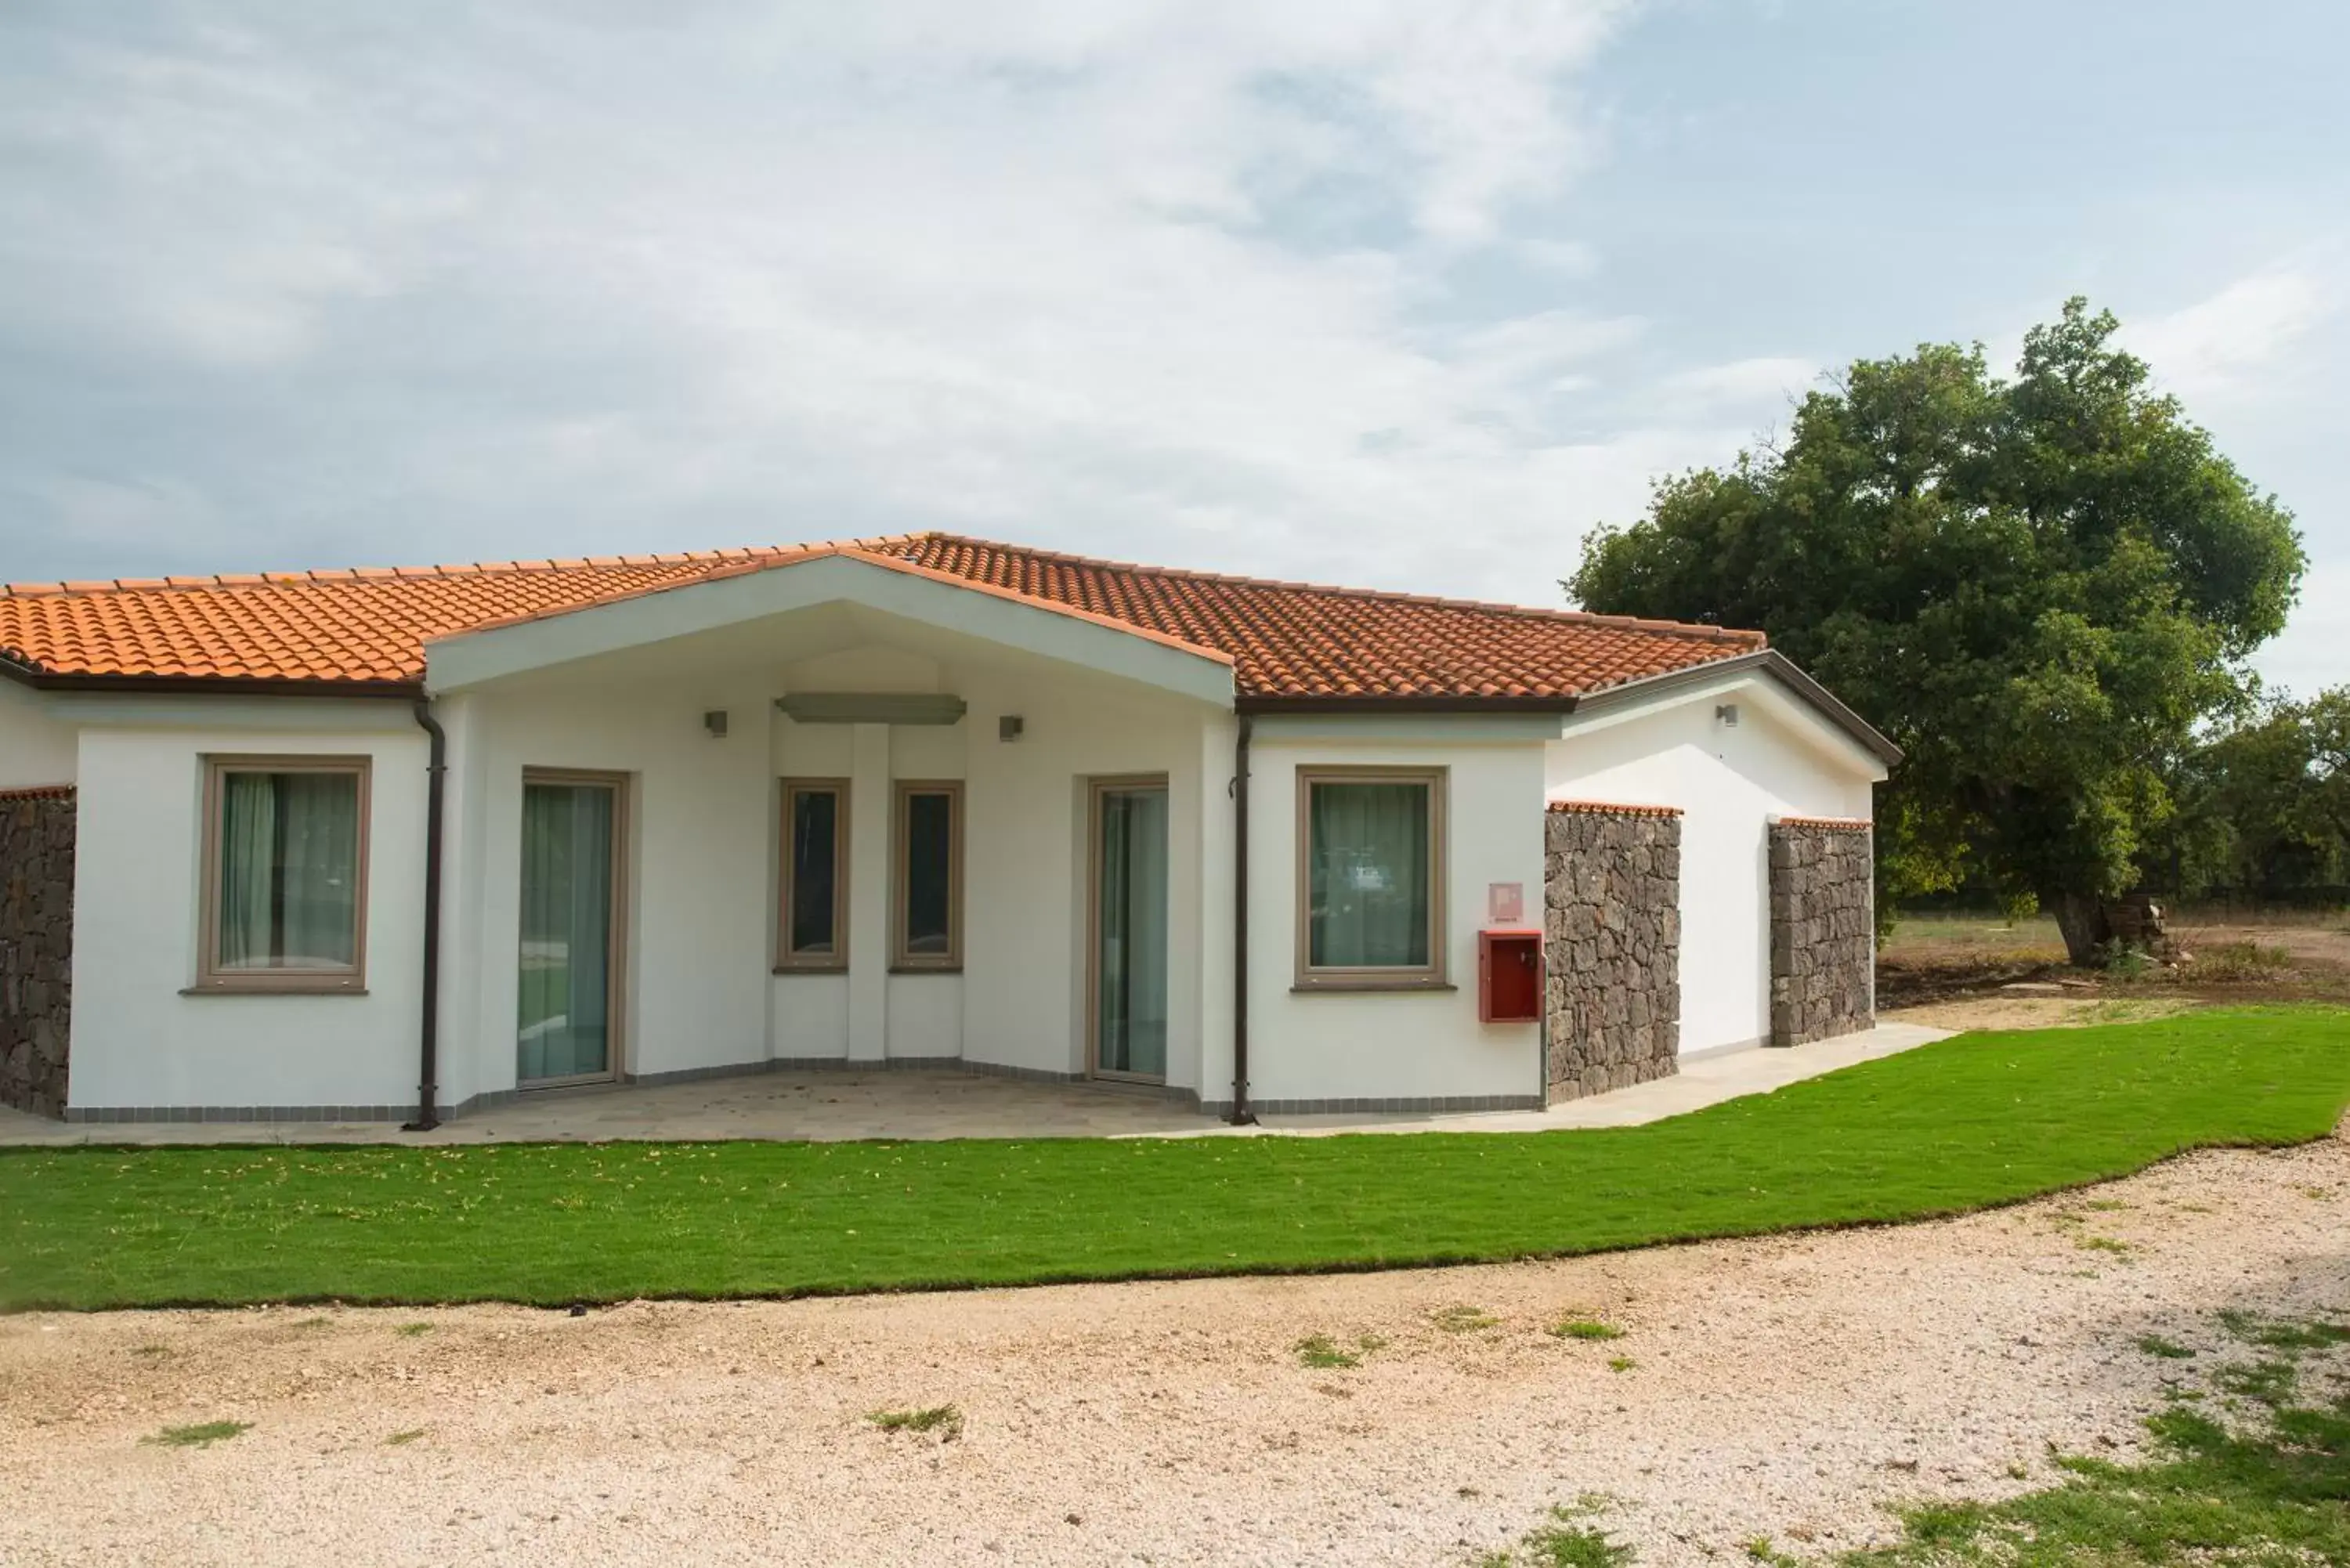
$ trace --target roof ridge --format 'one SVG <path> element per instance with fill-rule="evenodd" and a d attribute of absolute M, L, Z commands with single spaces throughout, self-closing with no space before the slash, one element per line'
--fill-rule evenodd
<path fill-rule="evenodd" d="M 982 547 L 1053 563 L 1164 578 L 1374 600 L 1680 635 L 1705 640 L 1767 646 L 1767 635 L 1762 631 L 1584 611 L 1294 580 L 1278 579 L 1128 562 L 1016 545 L 935 529 L 890 540 L 899 544 L 930 540 Z"/>
<path fill-rule="evenodd" d="M 0 598 L 31 598 L 65 596 L 89 597 L 118 593 L 305 586 L 324 583 L 449 579 L 512 574 L 743 564 L 827 547 L 868 549 L 879 554 L 930 536 L 928 533 L 910 533 L 851 540 L 720 547 L 712 549 L 583 557 L 557 557 L 398 566 L 367 566 L 140 578 L 42 581 L 0 583 Z"/>

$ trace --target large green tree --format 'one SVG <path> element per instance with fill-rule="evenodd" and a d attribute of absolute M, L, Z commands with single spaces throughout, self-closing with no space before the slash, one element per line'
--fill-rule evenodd
<path fill-rule="evenodd" d="M 2073 299 L 2059 321 L 2031 331 L 2012 380 L 1991 375 L 1981 348 L 1925 345 L 1907 358 L 1856 362 L 1836 384 L 1806 396 L 1783 444 L 1660 483 L 1644 520 L 1591 535 L 1568 592 L 1586 608 L 1758 628 L 1898 742 L 1908 753 L 1878 804 L 1881 903 L 1980 874 L 2018 903 L 2035 899 L 2056 915 L 2075 961 L 2087 961 L 2106 933 L 2101 901 L 2132 882 L 2144 833 L 2168 813 L 2165 763 L 2189 749 L 2199 722 L 2245 701 L 2245 656 L 2283 628 L 2304 564 L 2290 513 L 2250 484 L 2173 399 L 2152 391 L 2146 365 L 2115 346 L 2116 318 Z"/>

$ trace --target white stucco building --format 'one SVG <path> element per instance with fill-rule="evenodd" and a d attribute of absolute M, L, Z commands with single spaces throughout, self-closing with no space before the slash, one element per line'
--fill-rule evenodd
<path fill-rule="evenodd" d="M 1787 816 L 1864 825 L 1893 748 L 1750 633 L 1131 567 L 927 534 L 851 545 L 581 562 L 118 584 L 17 585 L 0 600 L 0 1098 L 80 1119 L 447 1116 L 536 1087 L 806 1065 L 906 1064 L 1157 1085 L 1214 1110 L 1536 1106 L 1553 1090 L 1561 1021 L 1481 975 L 1481 952 L 1532 954 L 1560 867 L 1544 842 L 1546 804 L 1668 807 L 1679 816 L 1677 1019 L 1668 1055 L 1759 1044 L 1773 1033 L 1772 824 Z"/>

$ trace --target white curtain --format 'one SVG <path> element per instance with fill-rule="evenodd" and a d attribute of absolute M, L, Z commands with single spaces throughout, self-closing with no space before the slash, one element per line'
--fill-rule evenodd
<path fill-rule="evenodd" d="M 1430 886 L 1429 784 L 1416 782 L 1315 782 L 1309 808 L 1310 863 L 1309 964 L 1317 967 L 1420 967 L 1429 963 Z"/>
<path fill-rule="evenodd" d="M 356 961 L 359 842 L 358 779 L 350 774 L 231 772 L 224 774 L 220 831 L 220 878 L 216 962 L 224 971 L 350 968 Z"/>
<path fill-rule="evenodd" d="M 1106 790 L 1102 797 L 1097 1014 L 1099 1067 L 1105 1071 L 1159 1077 L 1165 1075 L 1168 985 L 1168 895 L 1167 797 L 1164 790 Z"/>
<path fill-rule="evenodd" d="M 608 1071 L 613 827 L 616 792 L 605 785 L 527 784 L 524 795 L 521 946 L 518 999 L 518 1076 L 525 1082 L 596 1075 Z"/>

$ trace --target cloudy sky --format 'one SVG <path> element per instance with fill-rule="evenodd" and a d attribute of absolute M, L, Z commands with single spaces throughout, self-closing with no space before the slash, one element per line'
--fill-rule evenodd
<path fill-rule="evenodd" d="M 1733 455 L 1828 366 L 1932 339 L 1981 340 L 2002 354 L 2074 291 L 2092 295 L 2250 474 L 2298 513 L 2314 564 L 2293 628 L 2260 660 L 2271 680 L 2302 691 L 2350 679 L 2350 481 L 2340 460 L 2350 341 L 2350 119 L 2335 74 L 2350 32 L 2334 0 L 1103 0 L 736 5 L 691 0 L 346 5 L 9 0 L 0 7 L 0 578 L 30 579 L 640 551 L 941 527 L 1118 557 L 1552 603 L 1592 523 L 1637 517 L 1652 475 Z"/>

